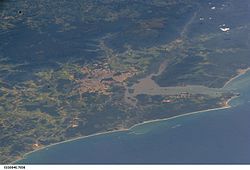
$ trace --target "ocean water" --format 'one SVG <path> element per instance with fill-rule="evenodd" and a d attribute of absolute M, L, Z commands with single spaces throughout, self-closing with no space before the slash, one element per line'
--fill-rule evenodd
<path fill-rule="evenodd" d="M 160 121 L 137 126 L 128 131 L 110 133 L 72 141 L 52 146 L 32 153 L 28 155 L 22 160 L 16 163 L 35 164 L 85 164 L 96 164 L 100 163 L 111 164 L 127 163 L 131 164 L 138 163 L 169 163 L 173 164 L 186 163 L 239 163 L 250 163 L 250 81 L 250 72 L 249 72 L 229 83 L 225 88 L 240 92 L 240 97 L 233 99 L 230 103 L 233 107 L 226 109 L 202 112 L 169 120 Z"/>

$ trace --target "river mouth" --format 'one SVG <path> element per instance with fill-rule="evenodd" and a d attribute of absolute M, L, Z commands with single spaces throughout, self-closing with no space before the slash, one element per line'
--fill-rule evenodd
<path fill-rule="evenodd" d="M 7 163 L 20 158 L 30 151 L 42 149 L 47 146 L 54 146 L 61 142 L 72 143 L 67 140 L 85 136 L 92 137 L 117 131 L 126 133 L 129 127 L 142 125 L 163 120 L 176 119 L 180 117 L 192 117 L 201 110 L 208 110 L 219 107 L 240 106 L 249 102 L 243 98 L 249 94 L 247 90 L 239 94 L 237 90 L 243 84 L 230 88 L 230 82 L 221 88 L 227 80 L 236 75 L 238 68 L 246 68 L 250 66 L 248 37 L 249 23 L 246 16 L 250 16 L 247 2 L 243 0 L 222 2 L 174 1 L 170 3 L 162 1 L 146 2 L 140 0 L 132 2 L 119 1 L 110 3 L 106 2 L 79 1 L 70 3 L 65 1 L 61 2 L 53 1 L 48 5 L 44 2 L 39 3 L 30 1 L 10 3 L 5 2 L 6 8 L 0 18 L 3 23 L 0 27 L 0 35 L 3 39 L 0 49 L 0 116 L 3 121 L 0 150 L 2 154 L 0 162 Z M 132 135 L 148 135 L 151 131 L 131 132 Z M 170 128 L 175 130 L 181 128 L 182 124 L 177 124 Z M 236 95 L 238 99 L 229 100 Z"/>
<path fill-rule="evenodd" d="M 166 69 L 168 64 L 167 59 L 160 64 L 159 69 L 157 73 L 152 73 L 149 75 L 145 77 L 140 79 L 134 84 L 130 87 L 126 87 L 125 96 L 125 101 L 128 103 L 135 105 L 137 101 L 136 96 L 141 95 L 139 94 L 154 95 L 179 95 L 185 93 L 187 93 L 191 95 L 196 95 L 198 94 L 207 95 L 211 97 L 220 97 L 225 93 L 229 92 L 227 93 L 233 92 L 233 90 L 228 88 L 226 88 L 226 85 L 231 82 L 234 78 L 230 79 L 226 84 L 225 87 L 219 88 L 212 88 L 200 85 L 190 85 L 171 87 L 162 87 L 157 84 L 153 79 L 154 76 L 158 76 L 162 74 L 165 69 Z M 241 75 L 245 73 L 250 69 L 248 68 L 237 75 L 236 78 Z"/>
<path fill-rule="evenodd" d="M 245 74 L 238 77 L 229 83 L 227 87 L 236 90 L 242 94 L 243 92 L 246 94 L 232 100 L 233 107 L 226 109 L 214 109 L 192 113 L 166 120 L 158 120 L 135 126 L 129 130 L 113 132 L 75 140 L 60 144 L 50 146 L 44 149 L 26 155 L 24 159 L 16 162 L 16 164 L 73 163 L 81 164 L 88 163 L 103 163 L 177 163 L 250 163 L 249 155 L 250 151 L 249 144 L 250 140 L 248 130 L 250 129 L 248 121 L 249 115 L 247 111 L 250 107 L 247 103 L 250 99 L 249 93 L 250 75 L 250 71 Z M 243 100 L 245 103 L 234 105 L 238 102 Z M 107 155 L 105 151 L 112 153 Z M 61 156 L 67 152 L 67 156 Z M 196 145 L 191 147 L 191 143 Z M 132 156 L 136 153 L 137 157 Z M 237 138 L 241 138 L 240 142 Z M 212 137 L 213 142 L 210 141 Z M 189 157 L 186 157 L 188 153 Z"/>

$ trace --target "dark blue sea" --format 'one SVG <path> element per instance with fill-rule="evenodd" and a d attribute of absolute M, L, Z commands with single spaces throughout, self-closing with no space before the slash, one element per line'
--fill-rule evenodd
<path fill-rule="evenodd" d="M 34 164 L 48 164 L 52 163 L 61 164 L 67 163 L 82 164 L 96 164 L 103 163 L 114 164 L 124 163 L 128 164 L 139 163 L 169 163 L 173 164 L 186 163 L 237 163 L 250 163 L 250 73 L 248 73 L 231 82 L 225 87 L 237 91 L 242 95 L 229 103 L 233 106 L 227 109 L 212 111 L 208 111 L 168 120 L 145 124 L 135 127 L 128 131 L 118 132 L 91 137 L 68 142 L 52 146 L 28 155 L 17 163 Z"/>

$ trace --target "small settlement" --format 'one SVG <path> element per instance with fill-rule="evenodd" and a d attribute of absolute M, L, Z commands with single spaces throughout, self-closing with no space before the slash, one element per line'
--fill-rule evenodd
<path fill-rule="evenodd" d="M 130 70 L 122 72 L 116 72 L 112 70 L 108 67 L 107 63 L 104 63 L 104 65 L 100 64 L 94 64 L 93 67 L 88 67 L 86 66 L 82 67 L 81 71 L 84 75 L 84 78 L 81 79 L 77 81 L 78 83 L 78 89 L 81 97 L 83 93 L 97 93 L 107 95 L 111 94 L 110 93 L 110 87 L 115 84 L 119 85 L 124 85 L 123 83 L 129 78 L 135 75 L 137 71 L 135 68 L 131 68 Z"/>

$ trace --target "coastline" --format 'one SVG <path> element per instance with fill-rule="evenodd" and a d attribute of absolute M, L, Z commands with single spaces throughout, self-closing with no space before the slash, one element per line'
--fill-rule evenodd
<path fill-rule="evenodd" d="M 250 71 L 250 67 L 249 67 L 245 69 L 238 69 L 238 74 L 227 81 L 222 88 L 226 88 L 227 85 L 234 80 L 243 75 L 249 71 Z"/>
<path fill-rule="evenodd" d="M 183 117 L 196 114 L 198 113 L 205 112 L 213 111 L 218 110 L 222 110 L 227 109 L 232 107 L 230 106 L 224 106 L 222 107 L 218 107 L 216 108 L 203 110 L 191 112 L 186 113 L 171 117 L 167 118 L 160 119 L 156 119 L 147 121 L 145 121 L 141 123 L 136 124 L 130 127 L 128 130 L 130 130 L 138 126 L 141 126 L 142 125 L 151 123 L 164 121 L 169 120 L 175 119 L 181 117 Z M 230 98 L 229 100 L 231 100 Z"/>
<path fill-rule="evenodd" d="M 14 164 L 19 161 L 23 159 L 28 155 L 35 152 L 48 148 L 52 146 L 77 140 L 82 139 L 88 138 L 96 136 L 108 134 L 118 132 L 124 132 L 129 131 L 138 126 L 140 126 L 146 124 L 158 122 L 175 119 L 176 118 L 183 117 L 196 114 L 198 113 L 205 112 L 213 111 L 218 110 L 222 110 L 231 108 L 233 106 L 228 105 L 228 101 L 229 102 L 233 99 L 239 97 L 237 96 L 231 98 L 226 101 L 226 105 L 225 106 L 209 109 L 202 110 L 198 111 L 190 112 L 186 113 L 171 117 L 167 118 L 159 119 L 150 120 L 139 123 L 134 125 L 129 128 L 117 130 L 108 131 L 104 132 L 101 132 L 85 136 L 82 136 L 78 137 L 63 141 L 51 144 L 34 150 L 24 154 L 23 157 L 12 162 L 10 163 L 13 164 Z"/>
<path fill-rule="evenodd" d="M 239 97 L 240 96 L 235 96 L 225 101 L 225 106 L 215 108 L 202 110 L 198 111 L 190 112 L 167 118 L 150 120 L 139 123 L 134 125 L 129 128 L 121 129 L 117 130 L 113 130 L 104 132 L 101 132 L 85 136 L 82 136 L 59 142 L 55 143 L 45 146 L 42 147 L 26 153 L 21 158 L 11 162 L 10 164 L 15 164 L 19 161 L 24 159 L 26 156 L 30 154 L 56 145 L 73 141 L 80 139 L 90 138 L 91 137 L 108 134 L 118 132 L 124 132 L 129 131 L 134 128 L 145 124 L 163 121 L 170 120 L 181 117 L 197 114 L 197 113 L 213 111 L 218 110 L 228 109 L 232 107 L 229 103 L 232 100 Z M 250 71 L 250 67 L 246 69 L 242 69 L 237 75 L 226 82 L 222 88 L 224 88 L 231 82 L 241 76 Z"/>

